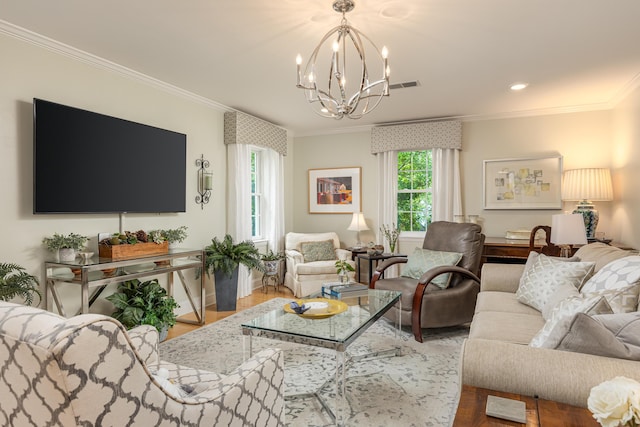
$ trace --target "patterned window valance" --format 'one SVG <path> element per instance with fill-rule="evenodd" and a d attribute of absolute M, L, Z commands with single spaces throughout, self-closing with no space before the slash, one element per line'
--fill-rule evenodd
<path fill-rule="evenodd" d="M 435 122 L 414 123 L 383 126 L 377 126 L 372 129 L 371 142 L 371 152 L 374 154 L 382 152 L 400 150 L 413 150 L 439 148 L 458 149 L 462 149 L 462 122 L 458 121 L 439 121 Z"/>
<path fill-rule="evenodd" d="M 287 131 L 263 120 L 241 112 L 226 112 L 224 115 L 224 144 L 245 144 L 259 146 L 269 148 L 283 155 L 287 155 Z"/>

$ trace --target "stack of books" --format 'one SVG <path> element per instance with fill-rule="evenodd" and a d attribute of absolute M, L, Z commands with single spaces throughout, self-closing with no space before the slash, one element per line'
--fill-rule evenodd
<path fill-rule="evenodd" d="M 345 284 L 336 282 L 334 283 L 324 283 L 322 287 L 322 295 L 336 298 L 340 299 L 346 297 L 354 297 L 359 296 L 368 295 L 368 286 L 358 283 L 353 282 Z"/>

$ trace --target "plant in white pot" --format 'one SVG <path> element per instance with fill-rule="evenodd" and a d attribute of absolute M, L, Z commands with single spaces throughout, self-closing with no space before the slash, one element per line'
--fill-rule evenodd
<path fill-rule="evenodd" d="M 260 258 L 264 265 L 265 273 L 271 274 L 275 274 L 278 270 L 279 265 L 282 260 L 286 258 L 285 252 L 274 252 L 269 248 L 265 254 L 261 254 Z"/>
<path fill-rule="evenodd" d="M 59 262 L 71 262 L 75 260 L 76 255 L 76 251 L 82 249 L 88 240 L 87 237 L 75 233 L 71 233 L 67 235 L 55 233 L 52 237 L 46 237 L 43 239 L 43 243 L 49 251 L 56 252 L 57 250 Z"/>
<path fill-rule="evenodd" d="M 182 226 L 175 229 L 165 229 L 153 230 L 149 232 L 152 241 L 156 243 L 160 243 L 163 241 L 167 241 L 170 246 L 183 242 L 187 237 L 187 226 Z"/>

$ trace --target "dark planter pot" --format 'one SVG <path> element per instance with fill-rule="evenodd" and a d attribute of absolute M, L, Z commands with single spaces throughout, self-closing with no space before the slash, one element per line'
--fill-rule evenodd
<path fill-rule="evenodd" d="M 238 268 L 235 268 L 231 277 L 228 276 L 222 272 L 217 271 L 214 273 L 216 298 L 216 311 L 236 311 L 238 279 Z"/>

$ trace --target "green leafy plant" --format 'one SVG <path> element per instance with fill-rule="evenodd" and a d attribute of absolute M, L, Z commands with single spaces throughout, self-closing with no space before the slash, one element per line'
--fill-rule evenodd
<path fill-rule="evenodd" d="M 156 243 L 161 243 L 164 241 L 171 243 L 180 243 L 184 241 L 187 237 L 187 226 L 182 226 L 175 229 L 165 229 L 153 230 L 149 232 L 152 241 Z"/>
<path fill-rule="evenodd" d="M 160 332 L 165 327 L 169 328 L 175 325 L 176 321 L 176 316 L 173 310 L 179 307 L 174 298 L 168 295 L 166 290 L 158 283 L 157 279 L 143 282 L 135 279 L 120 283 L 115 293 L 105 298 L 116 306 L 116 310 L 111 315 L 121 322 L 126 328 L 130 329 L 139 325 L 146 324 L 153 326 Z"/>
<path fill-rule="evenodd" d="M 244 265 L 250 269 L 256 269 L 260 271 L 265 271 L 261 261 L 260 254 L 252 241 L 247 240 L 236 244 L 235 245 L 231 236 L 227 233 L 221 242 L 217 237 L 212 239 L 212 243 L 204 249 L 206 254 L 205 264 L 208 275 L 217 271 L 223 272 L 227 277 L 231 277 L 234 271 L 240 264 Z"/>
<path fill-rule="evenodd" d="M 86 236 L 78 235 L 80 234 L 71 233 L 67 235 L 55 233 L 52 237 L 48 237 L 44 238 L 42 242 L 46 246 L 48 250 L 55 251 L 60 249 L 67 248 L 78 250 L 82 249 L 86 243 L 88 239 Z"/>
<path fill-rule="evenodd" d="M 8 263 L 0 263 L 0 300 L 8 301 L 18 296 L 22 297 L 27 305 L 31 305 L 34 299 L 34 295 L 38 295 L 38 303 L 41 301 L 42 295 L 38 287 L 39 283 L 36 277 L 27 273 L 24 268 L 16 264 Z"/>
<path fill-rule="evenodd" d="M 345 259 L 341 259 L 337 261 L 336 260 L 335 265 L 338 274 L 341 275 L 348 274 L 346 273 L 355 271 L 354 267 Z"/>
<path fill-rule="evenodd" d="M 263 261 L 277 261 L 282 260 L 286 258 L 286 254 L 283 252 L 274 252 L 270 249 L 268 249 L 266 253 L 260 255 L 260 259 Z"/>

